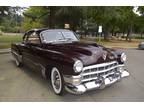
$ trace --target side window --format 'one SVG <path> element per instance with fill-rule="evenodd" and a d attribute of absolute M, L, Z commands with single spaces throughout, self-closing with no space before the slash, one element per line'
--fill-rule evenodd
<path fill-rule="evenodd" d="M 28 42 L 29 43 L 40 44 L 40 38 L 39 40 L 38 34 L 35 33 L 37 32 L 35 32 L 31 33 L 28 37 L 27 43 Z"/>

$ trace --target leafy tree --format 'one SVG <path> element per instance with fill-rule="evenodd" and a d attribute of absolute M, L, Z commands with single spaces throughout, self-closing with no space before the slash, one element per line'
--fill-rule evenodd
<path fill-rule="evenodd" d="M 75 30 L 76 30 L 76 26 L 77 27 L 80 25 L 79 22 L 82 17 L 81 9 L 78 7 L 59 7 L 52 6 L 48 7 L 30 7 L 24 14 L 25 18 L 24 25 L 27 25 L 23 28 L 26 28 L 29 26 L 31 29 L 32 28 L 34 27 L 34 28 L 43 26 L 46 27 L 53 28 L 57 28 L 61 27 L 63 28 L 65 23 L 69 23 L 72 29 Z M 33 25 L 33 23 L 36 23 L 37 21 L 37 26 L 32 26 L 30 27 L 28 23 L 32 23 L 30 24 Z"/>
<path fill-rule="evenodd" d="M 126 41 L 127 40 L 129 39 L 130 42 L 131 40 L 134 27 L 134 23 L 136 18 L 136 14 L 133 12 L 133 8 L 135 7 L 122 7 L 122 11 L 123 21 L 122 23 L 124 27 L 125 29 L 126 27 L 127 33 Z"/>
<path fill-rule="evenodd" d="M 82 11 L 80 7 L 68 6 L 70 7 L 67 6 L 63 7 L 57 7 L 57 10 L 55 14 L 58 24 L 60 24 L 63 28 L 65 23 L 66 23 L 70 24 L 70 28 L 75 31 L 77 28 L 78 27 L 80 26 L 80 20 L 84 17 L 82 15 Z"/>
<path fill-rule="evenodd" d="M 19 11 L 23 8 L 21 7 L 9 7 L 11 6 L 7 7 L 3 6 L 4 7 L 0 7 L 0 14 L 1 12 L 0 17 L 1 15 L 0 20 L 0 29 L 7 32 L 20 32 L 20 29 L 21 23 L 23 19 L 21 15 L 17 13 L 19 12 L 17 11 Z"/>
<path fill-rule="evenodd" d="M 102 25 L 104 29 L 104 38 L 105 40 L 109 40 L 110 38 L 109 32 L 112 31 L 114 31 L 114 29 L 116 25 L 119 21 L 121 18 L 121 14 L 119 12 L 119 7 L 111 7 L 105 6 L 107 7 L 90 7 L 87 9 L 91 12 L 88 13 L 88 19 L 92 19 L 93 22 L 97 23 L 97 25 Z"/>
<path fill-rule="evenodd" d="M 121 7 L 111 7 L 107 6 L 103 7 L 100 6 L 96 7 L 75 7 L 71 6 L 71 7 L 66 6 L 62 7 L 51 6 L 45 7 L 40 7 L 36 6 L 38 7 L 29 7 L 24 13 L 24 21 L 23 25 L 24 29 L 37 28 L 45 27 L 52 28 L 63 28 L 65 23 L 69 23 L 72 30 L 78 30 L 76 29 L 84 30 L 86 34 L 89 30 L 95 32 L 97 32 L 98 25 L 102 25 L 103 27 L 104 40 L 108 40 L 111 38 L 111 34 L 109 33 L 112 33 L 112 36 L 116 35 L 117 32 L 120 32 L 124 34 L 127 33 L 127 40 L 131 41 L 132 34 L 133 30 L 137 27 L 141 25 L 135 25 L 136 19 L 139 17 L 133 12 L 133 8 L 135 8 L 131 6 Z"/>
<path fill-rule="evenodd" d="M 36 28 L 47 27 L 48 23 L 48 21 L 49 9 L 47 7 L 43 7 L 38 6 L 34 7 L 31 7 L 29 8 L 23 13 L 24 17 L 23 28 L 24 30 L 28 30 L 34 28 Z"/>

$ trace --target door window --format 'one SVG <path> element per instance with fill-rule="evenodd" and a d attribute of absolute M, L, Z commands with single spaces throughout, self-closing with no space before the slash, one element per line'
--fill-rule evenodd
<path fill-rule="evenodd" d="M 27 43 L 28 42 L 29 43 L 40 44 L 40 38 L 39 40 L 38 34 L 35 33 L 37 32 L 35 32 L 31 33 L 28 37 Z"/>

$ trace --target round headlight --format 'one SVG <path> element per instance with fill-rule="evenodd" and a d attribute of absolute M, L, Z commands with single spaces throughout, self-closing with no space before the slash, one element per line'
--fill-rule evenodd
<path fill-rule="evenodd" d="M 73 68 L 76 73 L 81 72 L 83 68 L 83 63 L 79 60 L 77 60 L 74 64 Z"/>
<path fill-rule="evenodd" d="M 125 62 L 126 60 L 126 55 L 127 54 L 123 53 L 121 55 L 121 62 Z"/>

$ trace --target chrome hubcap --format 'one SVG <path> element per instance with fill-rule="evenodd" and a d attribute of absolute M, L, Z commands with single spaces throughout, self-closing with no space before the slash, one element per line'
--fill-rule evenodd
<path fill-rule="evenodd" d="M 61 76 L 57 68 L 53 68 L 51 74 L 51 82 L 54 90 L 56 94 L 59 94 L 61 91 L 62 87 L 62 83 Z"/>
<path fill-rule="evenodd" d="M 56 89 L 59 89 L 60 87 L 60 79 L 58 74 L 55 70 L 54 75 L 54 85 Z"/>

